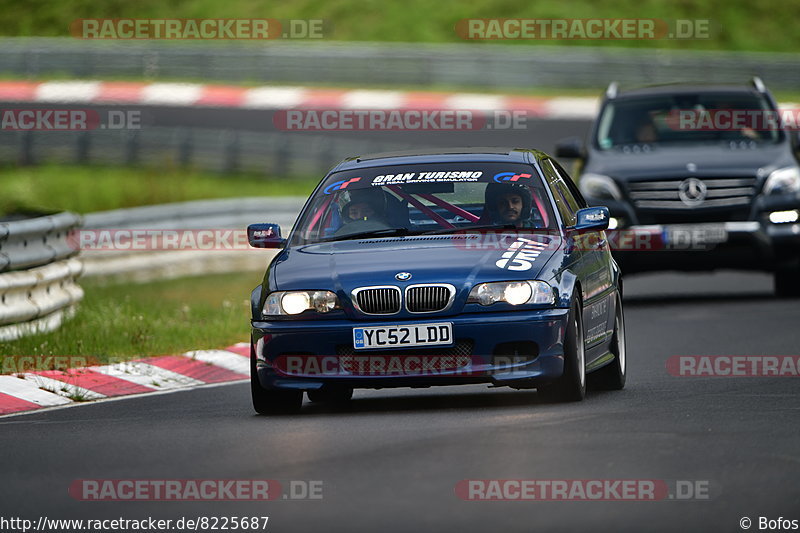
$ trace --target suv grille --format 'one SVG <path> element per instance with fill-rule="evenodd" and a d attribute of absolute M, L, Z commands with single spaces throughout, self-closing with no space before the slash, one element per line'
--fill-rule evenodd
<path fill-rule="evenodd" d="M 641 209 L 673 209 L 677 210 L 698 209 L 713 207 L 739 207 L 749 205 L 755 193 L 756 177 L 708 177 L 698 178 L 705 187 L 705 198 L 695 203 L 687 203 L 682 200 L 680 192 L 681 185 L 687 178 L 683 178 L 659 178 L 650 180 L 631 182 L 627 184 L 630 196 L 635 206 Z"/>
<path fill-rule="evenodd" d="M 398 287 L 385 286 L 387 287 L 366 287 L 353 290 L 355 302 L 359 310 L 364 313 L 377 315 L 384 314 L 394 314 L 400 311 L 401 299 L 401 293 Z"/>
<path fill-rule="evenodd" d="M 447 308 L 450 304 L 455 293 L 455 288 L 451 285 L 417 285 L 406 288 L 406 307 L 409 312 L 414 313 L 427 313 L 441 311 Z"/>

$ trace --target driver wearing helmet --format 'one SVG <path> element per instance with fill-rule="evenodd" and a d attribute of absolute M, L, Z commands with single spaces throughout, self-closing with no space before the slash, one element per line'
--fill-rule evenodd
<path fill-rule="evenodd" d="M 376 230 L 388 228 L 387 217 L 388 208 L 385 193 L 377 187 L 372 189 L 362 189 L 350 191 L 347 203 L 342 207 L 340 212 L 343 226 L 336 231 L 334 235 L 343 235 L 356 232 Z"/>
<path fill-rule="evenodd" d="M 531 219 L 532 205 L 532 196 L 529 188 L 523 184 L 500 183 L 489 183 L 485 189 L 484 218 L 488 215 L 489 223 L 503 225 L 512 225 L 516 227 L 530 227 L 535 225 Z"/>

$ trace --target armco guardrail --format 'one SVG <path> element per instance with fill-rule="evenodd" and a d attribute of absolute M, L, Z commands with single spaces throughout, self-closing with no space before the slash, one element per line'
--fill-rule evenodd
<path fill-rule="evenodd" d="M 153 79 L 199 79 L 206 80 L 314 84 L 433 86 L 514 89 L 537 87 L 574 87 L 601 88 L 614 80 L 627 84 L 658 83 L 679 80 L 718 82 L 743 82 L 757 74 L 773 89 L 796 89 L 800 82 L 800 55 L 781 53 L 694 51 L 605 47 L 518 45 L 477 43 L 439 44 L 402 44 L 323 41 L 250 43 L 82 40 L 69 38 L 0 38 L 0 70 L 7 75 L 41 77 L 56 73 L 87 78 L 131 77 Z"/>
<path fill-rule="evenodd" d="M 303 197 L 261 197 L 198 201 L 150 206 L 86 214 L 83 231 L 124 230 L 222 230 L 229 229 L 243 231 L 250 223 L 267 222 L 280 224 L 284 234 L 288 234 L 305 200 Z M 115 281 L 132 281 L 137 282 L 219 272 L 262 270 L 274 254 L 274 250 L 243 249 L 179 250 L 83 250 L 81 256 L 84 266 L 84 277 L 99 278 Z M 234 240 L 229 237 L 226 244 Z"/>
<path fill-rule="evenodd" d="M 75 255 L 77 251 L 68 245 L 67 238 L 69 231 L 80 224 L 81 218 L 73 213 L 65 212 L 59 214 L 8 222 L 0 222 L 0 272 L 34 267 L 43 265 Z"/>
<path fill-rule="evenodd" d="M 83 293 L 75 281 L 82 271 L 82 264 L 77 258 L 69 258 L 79 251 L 68 244 L 68 233 L 80 224 L 81 218 L 74 214 L 66 212 L 48 216 L 0 223 L 0 341 L 6 341 L 28 334 L 56 329 L 65 318 L 72 315 Z"/>
<path fill-rule="evenodd" d="M 5 259 L 5 272 L 0 272 L 0 341 L 8 341 L 22 336 L 56 329 L 73 314 L 84 293 L 76 281 L 79 276 L 105 278 L 117 281 L 143 281 L 209 273 L 263 269 L 275 251 L 250 249 L 224 250 L 150 250 L 82 251 L 79 258 L 69 258 L 80 251 L 80 234 L 70 232 L 133 229 L 180 229 L 243 230 L 250 223 L 271 222 L 280 224 L 287 234 L 306 198 L 300 197 L 263 197 L 197 201 L 124 209 L 88 214 L 82 218 L 70 213 L 17 221 L 0 223 L 0 252 Z"/>
<path fill-rule="evenodd" d="M 259 132 L 167 127 L 147 127 L 140 130 L 121 131 L 97 130 L 80 132 L 34 131 L 0 131 L 0 163 L 19 164 L 77 164 L 120 165 L 156 168 L 186 168 L 221 173 L 241 172 L 279 177 L 319 176 L 341 160 L 343 154 L 354 154 L 409 149 L 414 145 L 386 140 L 355 138 L 333 135 L 294 134 L 290 135 L 274 132 Z"/>
<path fill-rule="evenodd" d="M 0 274 L 0 298 L 3 302 L 0 306 L 0 341 L 11 340 L 27 334 L 33 334 L 58 328 L 64 319 L 70 317 L 83 296 L 83 290 L 75 283 L 82 270 L 81 262 L 74 258 L 31 269 Z"/>

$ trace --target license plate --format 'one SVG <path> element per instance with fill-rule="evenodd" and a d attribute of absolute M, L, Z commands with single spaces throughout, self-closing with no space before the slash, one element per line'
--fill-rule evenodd
<path fill-rule="evenodd" d="M 390 326 L 368 327 L 353 328 L 353 343 L 355 349 L 364 349 L 431 346 L 451 345 L 453 342 L 452 323 L 432 323 L 402 326 L 398 325 Z"/>
<path fill-rule="evenodd" d="M 664 230 L 663 237 L 665 242 L 670 248 L 689 249 L 703 248 L 712 245 L 723 243 L 728 240 L 728 232 L 723 224 L 704 224 L 700 225 L 676 225 L 666 226 Z"/>

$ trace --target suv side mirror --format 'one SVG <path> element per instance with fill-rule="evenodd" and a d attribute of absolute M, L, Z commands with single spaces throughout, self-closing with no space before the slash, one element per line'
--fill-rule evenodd
<path fill-rule="evenodd" d="M 570 137 L 561 140 L 556 143 L 556 147 L 555 149 L 557 157 L 570 158 L 583 158 L 583 141 L 578 137 Z"/>
<path fill-rule="evenodd" d="M 581 209 L 577 211 L 576 216 L 577 222 L 573 228 L 578 231 L 599 231 L 608 229 L 610 213 L 608 208 L 603 206 L 591 207 Z"/>
<path fill-rule="evenodd" d="M 282 248 L 286 243 L 286 239 L 281 238 L 281 232 L 279 224 L 262 223 L 258 224 L 250 224 L 247 229 L 248 240 L 251 247 L 258 248 Z"/>

